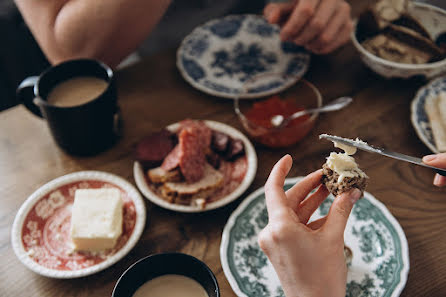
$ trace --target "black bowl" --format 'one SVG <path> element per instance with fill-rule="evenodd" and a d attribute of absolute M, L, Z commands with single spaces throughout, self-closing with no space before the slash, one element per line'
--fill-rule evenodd
<path fill-rule="evenodd" d="M 206 264 L 192 256 L 180 253 L 162 253 L 149 256 L 141 259 L 129 267 L 118 280 L 112 293 L 112 297 L 132 297 L 136 290 L 146 282 L 156 277 L 168 274 L 173 274 L 182 275 L 193 279 L 200 283 L 210 297 L 220 297 L 220 293 L 217 281 L 214 275 Z"/>

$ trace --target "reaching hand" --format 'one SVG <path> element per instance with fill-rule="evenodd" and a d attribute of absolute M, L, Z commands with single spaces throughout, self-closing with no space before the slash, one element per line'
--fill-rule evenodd
<path fill-rule="evenodd" d="M 354 204 L 361 197 L 361 192 L 356 189 L 338 196 L 331 207 L 327 216 L 313 222 L 307 223 L 310 217 L 328 195 L 328 190 L 321 184 L 322 170 L 311 173 L 285 193 L 283 188 L 285 178 L 292 165 L 292 158 L 288 155 L 280 160 L 273 168 L 265 185 L 266 201 L 269 219 L 268 225 L 260 232 L 258 240 L 260 246 L 272 263 L 278 276 L 287 297 L 320 297 L 325 296 L 338 297 L 344 297 L 346 293 L 346 286 L 347 268 L 344 256 L 344 231 L 349 215 Z M 319 188 L 312 194 L 308 195 L 315 187 Z"/>
<path fill-rule="evenodd" d="M 284 3 L 271 3 L 266 6 L 264 10 L 265 17 L 269 23 L 281 25 L 281 39 L 285 41 L 292 41 L 298 45 L 303 46 L 309 50 L 318 54 L 325 54 L 333 51 L 348 41 L 352 31 L 353 25 L 350 14 L 351 9 L 349 4 L 343 0 L 296 0 Z"/>
<path fill-rule="evenodd" d="M 446 153 L 439 153 L 441 154 L 429 155 L 423 157 L 423 162 L 428 165 L 444 169 L 446 169 Z M 435 186 L 442 187 L 446 185 L 446 177 L 441 175 L 437 173 L 434 178 L 433 183 Z"/>

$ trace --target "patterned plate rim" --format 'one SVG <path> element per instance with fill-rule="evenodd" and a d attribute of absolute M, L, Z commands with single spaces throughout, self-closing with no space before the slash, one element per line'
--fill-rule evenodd
<path fill-rule="evenodd" d="M 419 89 L 413 99 L 411 105 L 411 121 L 416 133 L 421 140 L 432 152 L 436 153 L 440 153 L 436 147 L 434 143 L 431 143 L 423 132 L 419 124 L 418 123 L 417 108 L 419 104 L 420 98 L 421 100 L 421 95 L 424 91 L 428 89 L 434 84 L 438 81 L 445 80 L 446 76 L 442 76 L 435 79 L 431 81 L 427 84 Z"/>
<path fill-rule="evenodd" d="M 235 223 L 235 222 L 238 217 L 252 201 L 264 192 L 264 187 L 261 187 L 249 195 L 233 212 L 230 216 L 223 230 L 222 239 L 220 246 L 220 260 L 225 275 L 232 289 L 238 297 L 253 297 L 247 295 L 241 291 L 235 278 L 232 274 L 229 265 L 226 254 L 229 244 L 230 232 Z M 400 273 L 400 281 L 394 289 L 390 297 L 396 297 L 400 295 L 406 284 L 410 266 L 408 244 L 404 231 L 396 219 L 385 206 L 385 205 L 368 192 L 364 192 L 364 196 L 374 205 L 379 208 L 395 229 L 401 242 L 401 254 L 404 266 Z M 294 184 L 304 178 L 302 177 L 294 177 L 285 179 L 285 185 L 290 184 Z"/>
<path fill-rule="evenodd" d="M 203 210 L 197 206 L 189 206 L 170 203 L 166 201 L 154 193 L 147 185 L 142 167 L 140 163 L 136 161 L 134 163 L 134 177 L 138 188 L 146 198 L 155 204 L 163 208 L 175 211 L 189 213 L 194 213 L 207 211 L 227 205 L 236 199 L 246 191 L 254 179 L 257 169 L 257 156 L 254 147 L 248 138 L 238 130 L 226 124 L 209 120 L 203 121 L 211 128 L 228 134 L 232 137 L 241 139 L 244 144 L 248 167 L 244 178 L 241 184 L 232 192 L 228 195 L 214 202 L 207 204 Z M 167 126 L 167 129 L 174 131 L 179 127 L 179 123 L 175 123 Z"/>
<path fill-rule="evenodd" d="M 311 59 L 311 54 L 308 53 L 308 61 L 303 68 L 300 76 L 291 77 L 283 85 L 274 89 L 262 92 L 246 94 L 239 95 L 235 94 L 230 94 L 223 92 L 216 91 L 208 88 L 196 82 L 189 76 L 184 68 L 182 63 L 180 57 L 183 51 L 183 46 L 186 44 L 196 31 L 217 21 L 236 16 L 245 17 L 261 17 L 260 15 L 254 14 L 233 14 L 221 18 L 213 19 L 198 26 L 189 34 L 183 39 L 178 48 L 176 54 L 176 65 L 184 79 L 194 87 L 199 90 L 210 95 L 223 98 L 229 99 L 233 99 L 238 96 L 239 99 L 253 99 L 265 96 L 269 96 L 282 91 L 290 87 L 300 79 L 308 70 Z"/>
<path fill-rule="evenodd" d="M 136 244 L 142 234 L 146 220 L 146 210 L 143 199 L 135 187 L 127 181 L 116 175 L 99 171 L 81 171 L 68 174 L 57 178 L 45 184 L 38 189 L 27 198 L 20 208 L 14 220 L 11 235 L 12 246 L 16 255 L 23 264 L 31 270 L 39 274 L 47 277 L 63 279 L 76 278 L 93 274 L 103 270 L 114 264 L 124 257 Z M 106 260 L 97 264 L 83 269 L 71 271 L 59 270 L 52 269 L 41 266 L 31 259 L 25 250 L 21 239 L 22 235 L 22 226 L 27 215 L 38 200 L 56 188 L 72 182 L 80 181 L 83 180 L 98 180 L 108 182 L 116 185 L 122 188 L 127 193 L 134 203 L 137 216 L 134 229 L 131 236 L 123 247 L 115 254 Z"/>

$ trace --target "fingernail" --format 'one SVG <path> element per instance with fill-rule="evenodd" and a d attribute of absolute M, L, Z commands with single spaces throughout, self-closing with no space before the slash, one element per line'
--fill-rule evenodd
<path fill-rule="evenodd" d="M 430 162 L 436 159 L 437 157 L 437 155 L 433 154 L 431 155 L 427 155 L 422 158 L 423 162 Z"/>
<path fill-rule="evenodd" d="M 293 164 L 293 160 L 290 154 L 286 154 L 284 157 L 291 159 L 291 162 L 288 163 L 290 164 L 289 167 L 291 168 Z"/>
<path fill-rule="evenodd" d="M 441 176 L 437 173 L 435 176 L 433 183 L 435 186 L 441 186 Z"/>
<path fill-rule="evenodd" d="M 355 189 L 351 191 L 349 197 L 350 199 L 353 204 L 355 203 L 359 200 L 362 195 L 362 193 L 359 189 L 355 188 Z"/>

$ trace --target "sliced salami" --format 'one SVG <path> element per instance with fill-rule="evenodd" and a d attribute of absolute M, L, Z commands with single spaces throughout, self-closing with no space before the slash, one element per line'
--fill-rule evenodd
<path fill-rule="evenodd" d="M 199 144 L 204 148 L 204 152 L 210 148 L 212 136 L 212 130 L 202 121 L 187 119 L 182 121 L 181 122 L 180 124 L 182 129 L 189 128 L 193 128 L 197 130 Z"/>
<path fill-rule="evenodd" d="M 174 148 L 166 157 L 162 163 L 161 168 L 167 171 L 169 171 L 179 166 L 180 160 L 182 153 L 180 149 L 180 144 L 177 144 Z"/>
<path fill-rule="evenodd" d="M 224 133 L 216 131 L 213 131 L 212 136 L 212 146 L 213 150 L 219 153 L 225 153 L 228 147 L 228 146 L 230 139 L 228 135 Z"/>
<path fill-rule="evenodd" d="M 161 130 L 161 131 L 153 133 L 149 135 L 144 138 L 137 144 L 135 152 L 135 156 L 138 161 L 146 168 L 153 168 L 159 166 L 163 161 L 167 155 L 171 152 L 175 145 L 174 134 L 166 130 Z"/>
<path fill-rule="evenodd" d="M 203 177 L 204 171 L 204 166 L 206 162 L 206 159 L 203 146 L 201 140 L 202 135 L 197 127 L 191 126 L 182 129 L 179 135 L 179 142 L 181 154 L 179 162 L 180 169 L 187 183 L 191 183 L 199 181 Z"/>

